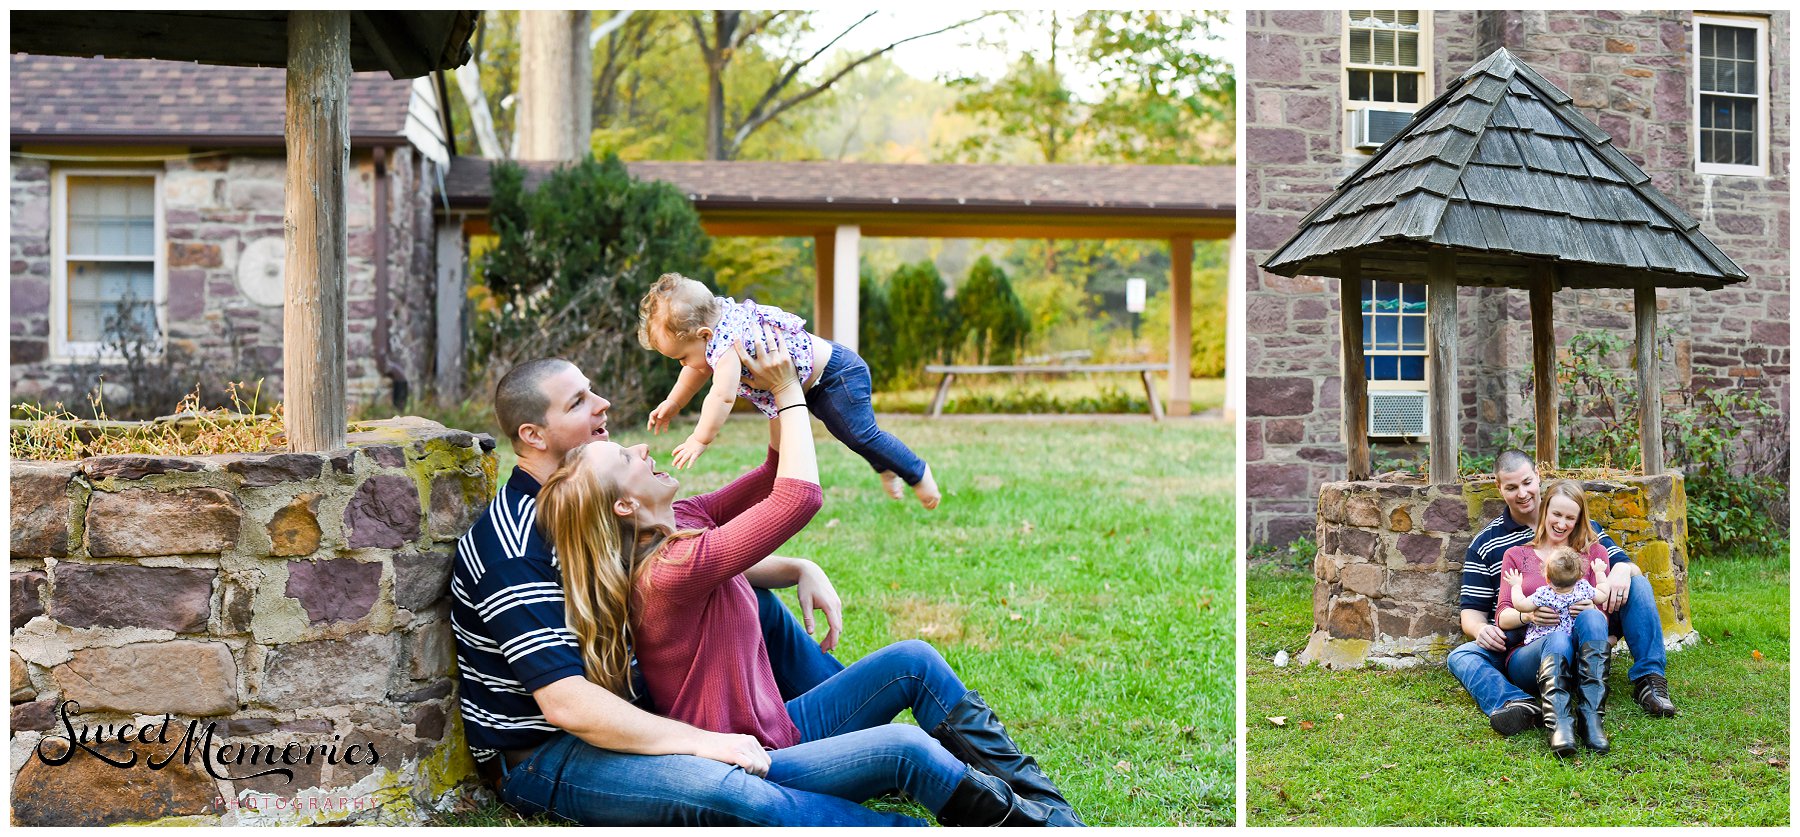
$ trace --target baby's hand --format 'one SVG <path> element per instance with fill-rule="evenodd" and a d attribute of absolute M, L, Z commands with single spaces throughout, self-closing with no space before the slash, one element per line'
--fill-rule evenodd
<path fill-rule="evenodd" d="M 1593 574 L 1596 579 L 1603 579 L 1607 578 L 1608 568 L 1607 563 L 1600 559 L 1593 559 L 1591 566 Z"/>
<path fill-rule="evenodd" d="M 1504 583 L 1510 587 L 1520 585 L 1522 581 L 1522 572 L 1516 569 L 1503 571 L 1502 579 Z"/>
<path fill-rule="evenodd" d="M 708 445 L 691 436 L 673 451 L 672 461 L 676 469 L 684 469 L 690 467 L 705 451 Z"/>
<path fill-rule="evenodd" d="M 671 399 L 665 399 L 649 414 L 648 429 L 654 434 L 659 434 L 667 431 L 669 423 L 680 410 Z"/>

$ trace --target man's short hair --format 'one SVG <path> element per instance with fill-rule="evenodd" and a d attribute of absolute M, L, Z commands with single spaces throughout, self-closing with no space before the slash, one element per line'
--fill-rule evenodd
<path fill-rule="evenodd" d="M 549 397 L 543 390 L 543 381 L 566 368 L 573 368 L 574 364 L 562 358 L 541 358 L 517 365 L 507 372 L 498 383 L 494 398 L 494 408 L 497 420 L 516 450 L 519 443 L 518 429 L 523 424 L 544 425 L 549 405 Z"/>
<path fill-rule="evenodd" d="M 1509 448 L 1501 451 L 1496 457 L 1494 468 L 1495 475 L 1519 470 L 1523 468 L 1530 468 L 1535 470 L 1536 462 L 1531 456 L 1515 448 Z"/>

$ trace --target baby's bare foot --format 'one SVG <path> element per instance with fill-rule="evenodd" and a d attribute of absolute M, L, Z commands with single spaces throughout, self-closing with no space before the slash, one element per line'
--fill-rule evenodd
<path fill-rule="evenodd" d="M 902 499 L 905 485 L 903 480 L 896 474 L 890 471 L 882 471 L 879 475 L 885 491 L 894 500 Z"/>
<path fill-rule="evenodd" d="M 933 510 L 938 506 L 941 499 L 941 495 L 930 470 L 928 465 L 920 481 L 913 486 L 913 491 L 925 509 Z"/>

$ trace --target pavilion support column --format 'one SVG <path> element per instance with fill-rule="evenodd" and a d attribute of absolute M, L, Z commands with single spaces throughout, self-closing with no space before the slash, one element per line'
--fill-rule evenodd
<path fill-rule="evenodd" d="M 833 340 L 853 351 L 858 351 L 859 333 L 860 226 L 855 225 L 841 225 L 835 229 L 832 311 Z"/>
<path fill-rule="evenodd" d="M 1340 280 L 1340 326 L 1343 359 L 1341 408 L 1348 469 L 1348 480 L 1367 480 L 1372 470 L 1368 439 L 1367 384 L 1362 311 L 1362 285 L 1359 255 L 1349 254 L 1341 257 Z"/>
<path fill-rule="evenodd" d="M 1661 430 L 1661 396 L 1654 348 L 1657 317 L 1655 287 L 1646 283 L 1635 291 L 1635 316 L 1636 336 L 1635 355 L 1639 403 L 1640 445 L 1643 471 L 1647 477 L 1662 473 L 1664 469 Z"/>
<path fill-rule="evenodd" d="M 286 76 L 286 234 L 284 336 L 284 405 L 289 450 L 295 452 L 330 451 L 346 446 L 346 272 L 347 268 L 346 173 L 349 165 L 348 96 L 351 12 L 345 11 L 292 11 L 288 18 L 288 58 Z"/>
<path fill-rule="evenodd" d="M 1190 237 L 1175 237 L 1170 240 L 1172 261 L 1171 284 L 1171 316 L 1170 381 L 1171 387 L 1167 413 L 1172 416 L 1186 416 L 1192 413 L 1190 385 L 1192 365 L 1192 285 L 1194 240 Z"/>
<path fill-rule="evenodd" d="M 834 328 L 835 254 L 836 236 L 834 231 L 814 235 L 815 261 L 815 277 L 812 331 L 828 339 L 836 339 Z"/>
<path fill-rule="evenodd" d="M 1242 299 L 1232 299 L 1233 294 L 1243 297 L 1241 289 L 1246 287 L 1246 266 L 1243 231 L 1238 227 L 1230 239 L 1226 296 L 1225 366 L 1226 386 L 1223 412 L 1226 422 L 1234 422 L 1244 400 L 1245 363 L 1244 350 L 1240 340 L 1245 333 L 1245 313 Z"/>
<path fill-rule="evenodd" d="M 1536 422 L 1536 460 L 1553 468 L 1558 467 L 1559 393 L 1556 372 L 1556 351 L 1553 312 L 1554 270 L 1550 264 L 1534 265 L 1530 296 L 1530 310 L 1533 344 L 1533 369 Z"/>
<path fill-rule="evenodd" d="M 1430 254 L 1428 273 L 1427 327 L 1429 334 L 1430 434 L 1429 477 L 1432 484 L 1456 483 L 1458 476 L 1460 430 L 1457 419 L 1460 403 L 1460 392 L 1457 385 L 1459 329 L 1454 254 L 1446 248 L 1433 248 Z"/>

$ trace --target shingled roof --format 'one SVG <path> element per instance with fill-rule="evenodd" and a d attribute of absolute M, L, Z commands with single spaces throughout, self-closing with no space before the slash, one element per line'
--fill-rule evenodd
<path fill-rule="evenodd" d="M 286 89 L 285 69 L 217 66 L 175 61 L 78 58 L 16 54 L 11 56 L 11 143 L 91 143 L 154 142 L 211 145 L 282 145 L 284 141 Z M 404 136 L 412 83 L 378 71 L 352 75 L 348 107 L 352 143 L 392 142 Z"/>
<path fill-rule="evenodd" d="M 1747 279 L 1746 273 L 1699 231 L 1697 222 L 1655 188 L 1647 175 L 1615 147 L 1609 135 L 1578 112 L 1568 95 L 1502 48 L 1465 72 L 1301 222 L 1298 232 L 1270 256 L 1263 268 L 1280 275 L 1339 275 L 1341 255 L 1359 253 L 1363 278 L 1424 282 L 1429 251 L 1436 245 L 1455 249 L 1458 285 L 1526 285 L 1532 263 L 1552 262 L 1561 287 L 1718 287 Z"/>
<path fill-rule="evenodd" d="M 1011 165 L 729 161 L 683 162 L 642 161 L 626 163 L 633 177 L 669 182 L 690 196 L 698 208 L 821 209 L 904 212 L 925 209 L 953 209 L 970 212 L 989 211 L 1079 212 L 1085 214 L 1211 217 L 1232 218 L 1235 213 L 1235 172 L 1232 166 L 1130 165 Z M 485 207 L 491 198 L 490 162 L 480 158 L 456 157 L 445 182 L 451 207 Z M 557 166 L 553 163 L 527 163 L 526 188 L 533 188 Z"/>

